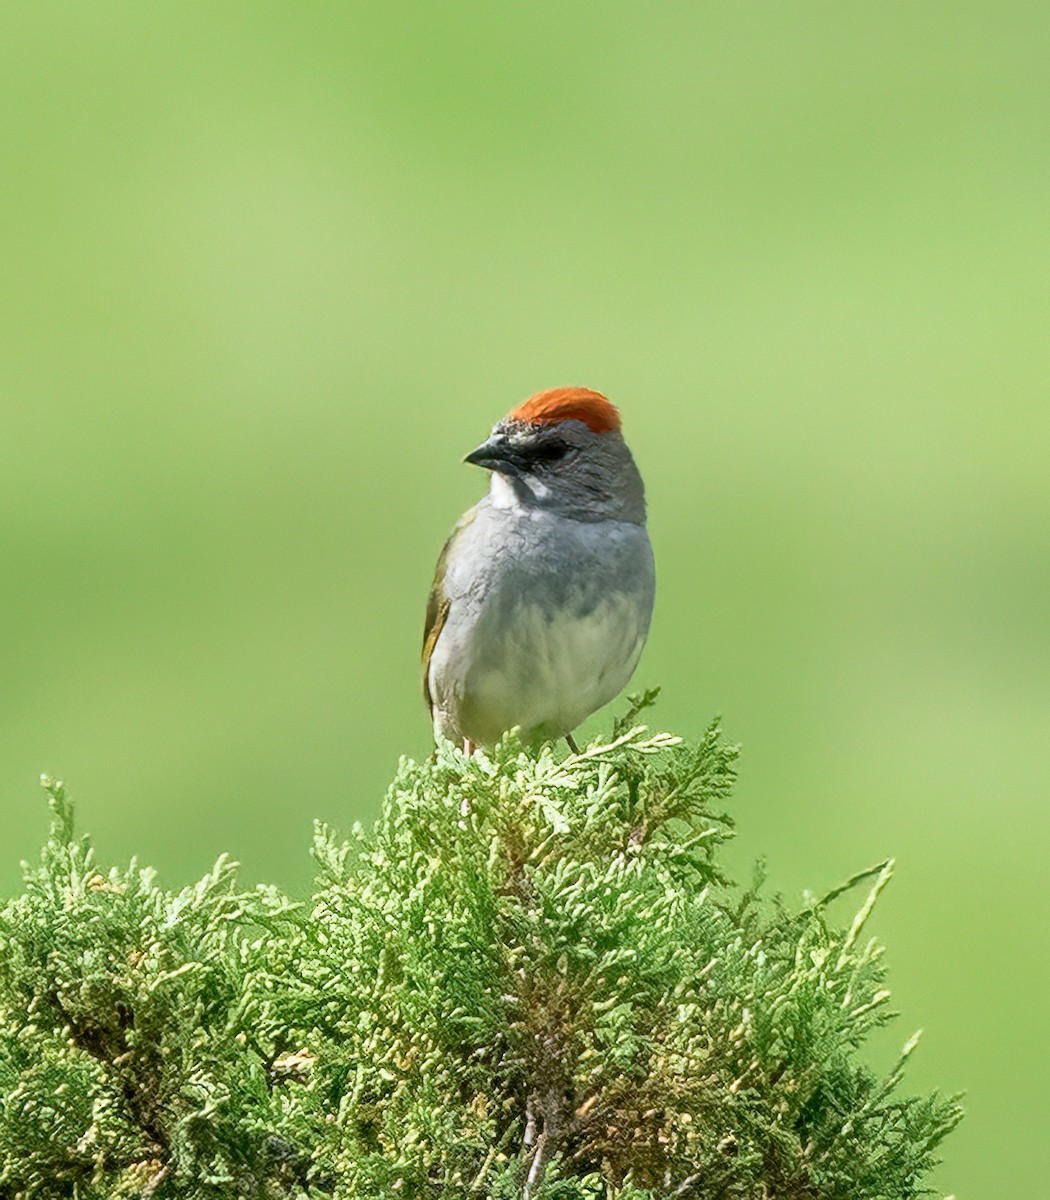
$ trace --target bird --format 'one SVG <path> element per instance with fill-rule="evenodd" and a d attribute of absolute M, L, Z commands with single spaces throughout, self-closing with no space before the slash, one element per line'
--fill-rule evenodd
<path fill-rule="evenodd" d="M 620 413 L 603 394 L 583 387 L 559 387 L 538 392 L 510 411 L 463 461 L 490 471 L 488 493 L 460 518 L 439 556 L 426 612 L 422 656 L 423 690 L 436 738 L 456 743 L 469 755 L 479 747 L 490 747 L 515 726 L 531 744 L 565 738 L 572 751 L 579 752 L 571 733 L 588 716 L 620 693 L 634 672 L 648 634 L 655 593 L 654 559 L 646 525 L 644 483 L 622 433 Z"/>

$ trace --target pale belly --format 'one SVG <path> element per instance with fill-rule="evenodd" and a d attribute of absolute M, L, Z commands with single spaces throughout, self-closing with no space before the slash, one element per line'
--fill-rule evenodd
<path fill-rule="evenodd" d="M 465 663 L 453 699 L 456 732 L 476 742 L 489 745 L 511 727 L 520 726 L 526 734 L 561 737 L 620 692 L 635 669 L 647 632 L 648 612 L 643 613 L 635 596 L 624 595 L 602 601 L 588 612 L 546 611 L 536 604 L 524 602 L 502 610 L 491 622 L 483 620 L 483 636 L 474 640 L 469 665 Z"/>
<path fill-rule="evenodd" d="M 481 502 L 452 545 L 443 584 L 450 608 L 429 663 L 428 680 L 436 733 L 489 746 L 511 728 L 520 727 L 528 737 L 557 738 L 575 729 L 586 717 L 616 697 L 633 674 L 645 642 L 652 610 L 654 585 L 652 553 L 644 527 L 626 522 L 586 523 L 541 511 L 516 511 Z"/>

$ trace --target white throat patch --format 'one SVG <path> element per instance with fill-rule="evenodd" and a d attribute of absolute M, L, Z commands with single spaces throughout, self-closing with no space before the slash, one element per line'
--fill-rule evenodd
<path fill-rule="evenodd" d="M 513 485 L 500 473 L 493 471 L 490 476 L 490 496 L 494 507 L 502 509 L 519 509 L 523 507 Z M 546 499 L 550 494 L 550 489 L 540 481 L 531 477 L 521 479 L 523 483 L 538 500 Z"/>

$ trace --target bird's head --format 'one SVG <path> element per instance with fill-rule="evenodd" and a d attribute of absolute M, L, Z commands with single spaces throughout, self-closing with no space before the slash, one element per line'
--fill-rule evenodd
<path fill-rule="evenodd" d="M 492 471 L 492 498 L 497 505 L 550 509 L 578 520 L 616 520 L 645 524 L 644 487 L 630 452 L 622 438 L 619 412 L 602 394 L 584 388 L 562 387 L 537 393 L 511 411 L 493 429 L 488 439 L 465 457 L 465 461 Z"/>

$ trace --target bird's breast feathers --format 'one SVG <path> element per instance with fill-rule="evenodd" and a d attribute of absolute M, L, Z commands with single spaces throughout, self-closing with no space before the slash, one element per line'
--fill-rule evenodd
<path fill-rule="evenodd" d="M 635 668 L 647 635 L 653 595 L 652 557 L 644 527 L 614 522 L 587 524 L 556 518 L 510 521 L 505 512 L 489 509 L 463 530 L 449 550 L 445 580 L 449 611 L 433 650 L 427 671 L 436 724 L 450 735 L 489 744 L 514 725 L 550 736 L 565 734 L 620 692 Z"/>

